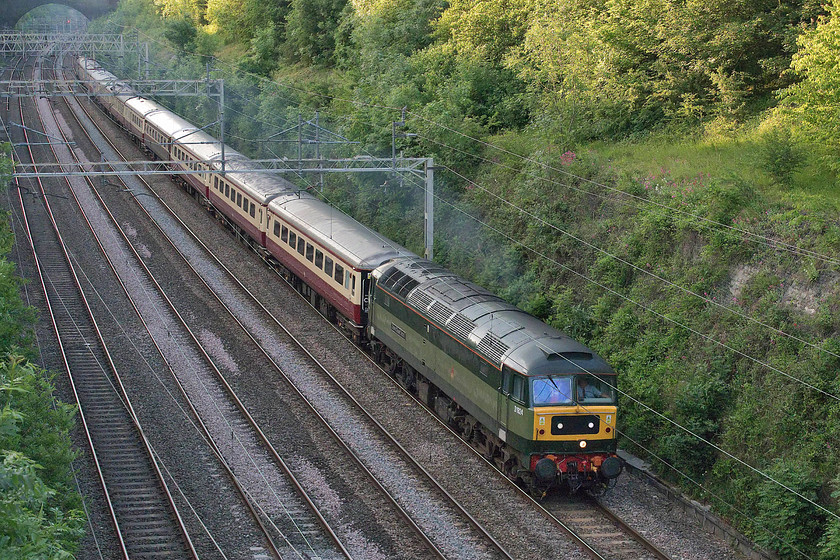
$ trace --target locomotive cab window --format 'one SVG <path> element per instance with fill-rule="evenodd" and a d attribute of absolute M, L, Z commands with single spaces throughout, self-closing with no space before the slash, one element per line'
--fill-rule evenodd
<path fill-rule="evenodd" d="M 512 378 L 512 389 L 510 395 L 511 399 L 526 405 L 526 390 L 527 384 L 525 378 L 519 375 L 514 375 Z"/>
<path fill-rule="evenodd" d="M 547 406 L 561 404 L 570 404 L 572 401 L 572 378 L 569 376 L 561 376 L 557 375 L 544 378 L 535 378 L 532 382 L 532 397 L 534 406 Z"/>
<path fill-rule="evenodd" d="M 614 377 L 604 377 L 600 380 L 598 376 L 590 375 L 582 375 L 577 377 L 576 382 L 576 399 L 578 403 L 611 403 L 615 402 L 615 396 L 614 391 L 610 384 L 614 384 Z"/>

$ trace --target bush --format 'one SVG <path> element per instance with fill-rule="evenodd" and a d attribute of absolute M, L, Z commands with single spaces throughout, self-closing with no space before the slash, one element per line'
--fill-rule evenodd
<path fill-rule="evenodd" d="M 762 167 L 778 185 L 791 186 L 794 172 L 804 165 L 804 152 L 790 137 L 778 128 L 774 128 L 763 136 L 760 148 L 760 155 Z"/>

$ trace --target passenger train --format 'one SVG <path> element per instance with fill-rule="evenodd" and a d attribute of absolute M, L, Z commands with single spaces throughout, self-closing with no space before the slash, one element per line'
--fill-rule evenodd
<path fill-rule="evenodd" d="M 620 474 L 624 465 L 616 455 L 617 415 L 616 372 L 590 349 L 484 289 L 403 248 L 274 173 L 254 171 L 255 163 L 226 145 L 222 169 L 222 146 L 216 139 L 154 101 L 142 97 L 94 61 L 81 56 L 74 65 L 77 79 L 150 156 L 162 160 L 172 171 L 191 171 L 172 175 L 212 212 L 276 266 L 315 307 L 370 351 L 374 359 L 512 479 L 540 495 L 554 488 L 598 492 L 607 488 Z"/>

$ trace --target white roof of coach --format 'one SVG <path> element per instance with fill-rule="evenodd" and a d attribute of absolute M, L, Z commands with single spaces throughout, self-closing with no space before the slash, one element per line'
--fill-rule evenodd
<path fill-rule="evenodd" d="M 126 101 L 126 105 L 134 112 L 144 118 L 150 113 L 157 110 L 166 110 L 163 106 L 151 100 L 141 97 L 135 96 Z"/>
<path fill-rule="evenodd" d="M 417 256 L 408 250 L 365 226 L 349 216 L 305 192 L 299 192 L 285 195 L 272 200 L 269 205 L 270 210 L 307 236 L 313 239 L 355 268 L 372 269 L 389 260 L 401 256 Z"/>

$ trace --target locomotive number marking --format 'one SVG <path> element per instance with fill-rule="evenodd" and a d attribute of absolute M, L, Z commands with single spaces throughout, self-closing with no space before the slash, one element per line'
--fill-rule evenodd
<path fill-rule="evenodd" d="M 392 323 L 391 326 L 391 330 L 401 338 L 405 340 L 406 336 L 405 331 L 398 326 Z"/>
<path fill-rule="evenodd" d="M 514 412 L 519 415 L 522 416 L 524 413 L 523 409 L 521 407 L 514 405 Z"/>

